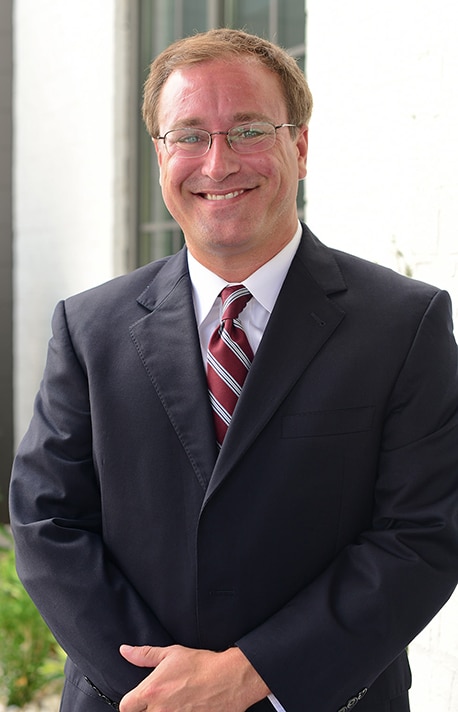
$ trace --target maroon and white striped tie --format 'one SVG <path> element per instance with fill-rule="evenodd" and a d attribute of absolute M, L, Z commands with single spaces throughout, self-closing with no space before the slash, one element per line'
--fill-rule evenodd
<path fill-rule="evenodd" d="M 210 338 L 207 354 L 207 376 L 210 399 L 213 411 L 217 443 L 221 447 L 244 382 L 253 358 L 253 353 L 241 323 L 238 317 L 252 296 L 243 285 L 227 286 L 222 290 L 221 295 L 223 305 L 221 322 Z"/>

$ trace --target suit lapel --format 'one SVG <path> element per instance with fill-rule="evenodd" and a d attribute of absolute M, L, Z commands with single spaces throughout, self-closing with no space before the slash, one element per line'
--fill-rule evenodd
<path fill-rule="evenodd" d="M 308 233 L 303 239 L 286 278 L 248 376 L 218 459 L 207 491 L 205 502 L 209 499 L 239 459 L 265 426 L 312 360 L 338 327 L 345 313 L 328 298 L 327 294 L 345 289 L 345 285 L 331 252 Z"/>
<path fill-rule="evenodd" d="M 130 331 L 140 356 L 158 396 L 203 488 L 207 486 L 214 464 L 216 455 L 213 423 L 193 306 L 191 286 L 187 269 L 186 252 L 183 250 L 169 260 L 137 301 L 149 310 L 148 314 L 131 326 Z"/>
<path fill-rule="evenodd" d="M 193 306 L 192 295 L 185 250 L 170 258 L 153 281 L 137 300 L 149 312 L 129 328 L 132 337 L 145 368 L 202 487 L 206 490 L 204 505 L 265 426 L 309 364 L 338 327 L 345 314 L 327 295 L 347 289 L 331 251 L 325 247 L 304 227 L 304 235 L 279 296 L 244 387 L 221 452 L 216 462 L 215 435 Z"/>

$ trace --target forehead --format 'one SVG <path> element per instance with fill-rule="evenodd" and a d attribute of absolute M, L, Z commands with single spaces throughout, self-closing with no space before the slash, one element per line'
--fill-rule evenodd
<path fill-rule="evenodd" d="M 279 123 L 287 121 L 286 103 L 279 77 L 257 60 L 248 57 L 243 59 L 214 60 L 177 68 L 169 76 L 162 89 L 159 102 L 158 113 L 161 128 L 177 125 L 195 125 L 205 123 L 206 128 L 211 122 L 220 121 L 227 122 L 249 120 L 253 118 L 265 119 Z"/>

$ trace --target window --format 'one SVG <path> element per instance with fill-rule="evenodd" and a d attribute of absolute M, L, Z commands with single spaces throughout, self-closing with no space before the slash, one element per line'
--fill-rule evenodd
<path fill-rule="evenodd" d="M 143 85 L 147 75 L 149 64 L 156 55 L 172 42 L 181 37 L 220 26 L 241 28 L 267 38 L 285 47 L 298 61 L 303 70 L 305 62 L 305 0 L 140 0 L 139 27 L 140 84 Z M 177 251 L 183 245 L 183 237 L 180 229 L 168 212 L 162 200 L 155 154 L 151 140 L 142 126 L 139 132 L 138 155 L 139 172 L 137 262 L 141 265 L 157 258 Z M 299 182 L 298 209 L 302 217 L 304 203 L 303 182 Z"/>

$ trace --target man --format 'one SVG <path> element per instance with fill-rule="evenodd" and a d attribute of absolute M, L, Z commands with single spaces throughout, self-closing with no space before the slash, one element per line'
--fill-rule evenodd
<path fill-rule="evenodd" d="M 242 32 L 222 29 L 179 41 L 155 60 L 145 87 L 144 118 L 156 146 L 165 203 L 184 231 L 186 249 L 62 303 L 56 309 L 46 369 L 30 427 L 17 455 L 11 487 L 11 511 L 20 576 L 69 657 L 61 710 L 92 712 L 119 704 L 120 712 L 284 710 L 291 712 L 347 712 L 358 702 L 361 712 L 407 712 L 410 675 L 405 648 L 452 594 L 457 578 L 458 375 L 448 296 L 439 290 L 324 246 L 296 217 L 297 181 L 305 177 L 311 97 L 306 82 L 292 59 L 272 44 Z M 241 298 L 244 309 L 229 316 L 230 304 Z M 233 373 L 225 358 L 233 356 L 240 369 Z"/>

